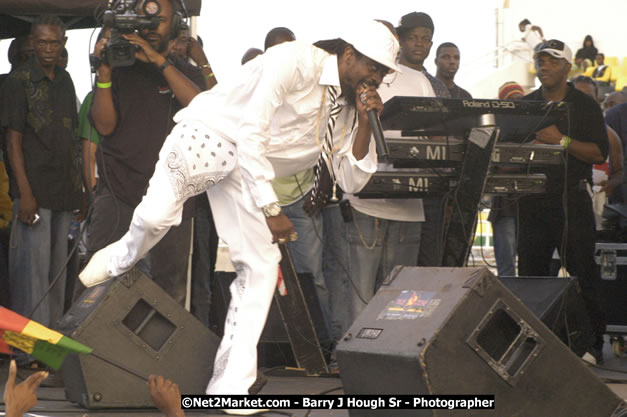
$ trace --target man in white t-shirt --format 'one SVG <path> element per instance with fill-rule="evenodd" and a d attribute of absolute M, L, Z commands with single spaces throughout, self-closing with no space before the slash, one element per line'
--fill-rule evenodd
<path fill-rule="evenodd" d="M 544 37 L 542 29 L 538 26 L 532 25 L 528 19 L 523 19 L 519 24 L 519 29 L 523 34 L 522 39 L 533 51 L 539 43 L 544 42 Z"/>
<path fill-rule="evenodd" d="M 417 265 L 421 239 L 422 223 L 426 220 L 421 199 L 362 199 L 350 194 L 345 194 L 345 199 L 350 202 L 350 207 L 344 206 L 344 218 L 342 234 L 346 240 L 345 264 L 349 270 L 352 284 L 348 286 L 349 323 L 352 323 L 372 297 L 384 279 L 396 265 Z M 393 73 L 385 78 L 377 91 L 384 103 L 396 96 L 417 96 L 436 97 L 434 90 L 428 78 L 421 71 L 408 66 L 407 55 L 413 52 L 408 48 L 404 36 L 403 27 L 397 27 L 400 44 L 400 73 Z M 385 131 L 385 138 L 401 138 L 400 131 Z M 389 171 L 394 169 L 390 164 L 378 163 L 378 171 Z"/>

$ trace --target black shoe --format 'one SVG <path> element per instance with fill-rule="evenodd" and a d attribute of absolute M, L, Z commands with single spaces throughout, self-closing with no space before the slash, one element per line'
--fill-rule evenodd
<path fill-rule="evenodd" d="M 257 395 L 266 384 L 268 380 L 264 373 L 258 369 L 257 373 L 257 377 L 253 384 L 252 384 L 248 390 L 249 395 Z"/>

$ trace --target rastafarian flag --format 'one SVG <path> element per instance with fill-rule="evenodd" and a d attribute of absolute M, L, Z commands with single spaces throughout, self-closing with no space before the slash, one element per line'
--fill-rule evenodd
<path fill-rule="evenodd" d="M 73 340 L 36 322 L 26 318 L 6 308 L 0 306 L 0 353 L 12 354 L 11 347 L 17 348 L 24 352 L 29 354 L 56 371 L 61 365 L 67 354 L 71 352 L 77 353 L 88 354 L 92 352 L 92 349 Z"/>

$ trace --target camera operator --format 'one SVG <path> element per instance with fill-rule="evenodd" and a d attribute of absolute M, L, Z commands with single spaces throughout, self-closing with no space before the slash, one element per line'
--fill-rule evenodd
<path fill-rule="evenodd" d="M 162 146 L 173 125 L 172 116 L 191 101 L 205 86 L 201 70 L 186 62 L 167 56 L 169 41 L 178 35 L 182 20 L 180 13 L 176 12 L 174 0 L 160 0 L 159 25 L 153 29 L 142 29 L 137 33 L 123 33 L 122 37 L 136 47 L 134 65 L 113 68 L 106 64 L 107 59 L 103 59 L 97 70 L 97 81 L 90 114 L 94 126 L 103 137 L 96 159 L 100 178 L 93 203 L 93 212 L 87 228 L 88 256 L 121 238 L 128 229 L 134 209 L 140 202 L 147 188 Z M 165 237 L 150 253 L 150 269 L 153 280 L 179 303 L 184 303 L 187 264 L 190 250 L 191 218 L 190 207 L 186 207 L 181 224 L 171 229 Z M 100 59 L 107 40 L 100 40 L 95 48 L 94 55 Z M 138 14 L 143 14 L 143 4 L 139 4 Z"/>

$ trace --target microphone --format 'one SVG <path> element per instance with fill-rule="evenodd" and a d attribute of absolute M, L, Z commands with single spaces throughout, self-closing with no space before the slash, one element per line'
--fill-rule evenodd
<path fill-rule="evenodd" d="M 387 164 L 389 157 L 389 150 L 385 141 L 381 124 L 379 117 L 376 110 L 368 110 L 367 113 L 369 122 L 375 141 L 378 158 Z"/>

